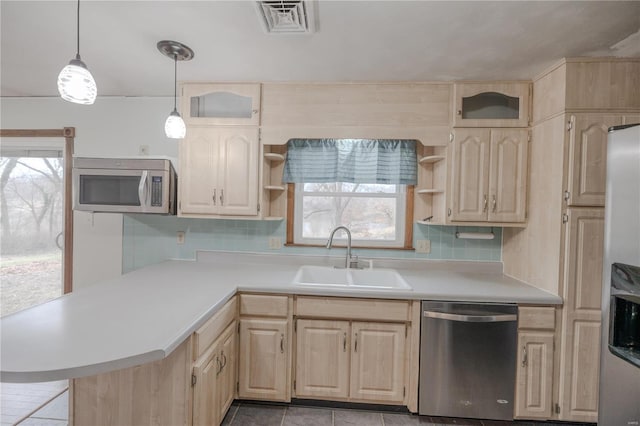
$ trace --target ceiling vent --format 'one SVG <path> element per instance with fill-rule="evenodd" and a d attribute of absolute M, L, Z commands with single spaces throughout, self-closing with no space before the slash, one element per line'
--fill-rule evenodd
<path fill-rule="evenodd" d="M 313 33 L 315 29 L 313 11 L 313 1 L 299 0 L 265 0 L 256 2 L 257 11 L 264 29 L 267 33 L 282 34 L 296 34 Z"/>

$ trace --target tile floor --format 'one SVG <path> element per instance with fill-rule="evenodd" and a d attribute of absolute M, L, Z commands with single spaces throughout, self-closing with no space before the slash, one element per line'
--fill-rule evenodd
<path fill-rule="evenodd" d="M 16 425 L 25 426 L 57 426 L 68 425 L 68 381 L 62 381 L 52 382 L 24 384 L 6 383 L 0 383 L 0 422 L 2 426 Z"/>
<path fill-rule="evenodd" d="M 295 405 L 265 404 L 235 401 L 223 421 L 222 426 L 420 426 L 444 426 L 448 425 L 469 426 L 569 426 L 578 424 L 539 422 L 511 422 L 431 417 L 400 413 L 340 408 L 314 407 Z M 16 425 L 23 426 L 68 426 L 68 390 L 66 390 L 66 382 L 55 382 L 48 384 L 34 384 L 26 388 L 25 385 L 1 384 L 2 396 L 2 426 Z M 43 405 L 42 398 L 47 395 L 50 397 L 52 391 L 57 392 L 51 401 Z M 33 392 L 30 394 L 24 394 L 26 389 Z"/>
<path fill-rule="evenodd" d="M 309 407 L 293 405 L 268 405 L 240 402 L 235 401 L 221 425 L 226 426 L 419 426 L 443 426 L 448 425 L 471 426 L 564 426 L 577 425 L 570 423 L 560 423 L 517 421 L 512 422 L 483 420 L 460 419 L 420 416 L 402 413 L 357 410 L 353 409 L 340 409 L 320 407 Z"/>

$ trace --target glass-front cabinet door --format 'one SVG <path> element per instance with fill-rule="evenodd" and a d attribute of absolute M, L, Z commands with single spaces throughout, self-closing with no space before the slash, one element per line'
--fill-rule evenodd
<path fill-rule="evenodd" d="M 260 83 L 222 83 L 218 84 L 198 83 L 182 83 L 181 115 L 187 124 L 232 125 L 260 125 Z"/>
<path fill-rule="evenodd" d="M 454 126 L 459 127 L 527 127 L 529 123 L 530 83 L 456 83 L 454 87 L 455 95 Z"/>

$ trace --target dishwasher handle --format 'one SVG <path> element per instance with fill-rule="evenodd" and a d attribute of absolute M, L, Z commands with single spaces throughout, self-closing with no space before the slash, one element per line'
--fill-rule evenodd
<path fill-rule="evenodd" d="M 477 315 L 456 314 L 432 311 L 423 311 L 423 316 L 429 318 L 441 319 L 446 320 L 464 322 L 512 322 L 517 321 L 517 314 L 499 314 Z"/>

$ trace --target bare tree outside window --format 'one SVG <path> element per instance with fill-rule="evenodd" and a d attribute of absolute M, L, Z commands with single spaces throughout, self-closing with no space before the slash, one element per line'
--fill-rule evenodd
<path fill-rule="evenodd" d="M 58 297 L 62 293 L 61 280 L 61 236 L 63 219 L 63 160 L 59 158 L 41 158 L 1 157 L 0 162 L 0 246 L 2 279 L 1 316 Z"/>
<path fill-rule="evenodd" d="M 334 182 L 332 183 L 306 183 L 298 187 L 296 198 L 296 209 L 299 209 L 295 226 L 298 243 L 317 243 L 326 239 L 333 228 L 342 224 L 350 229 L 354 240 L 360 245 L 402 246 L 403 227 L 404 213 L 404 191 L 401 185 L 365 184 Z"/>

